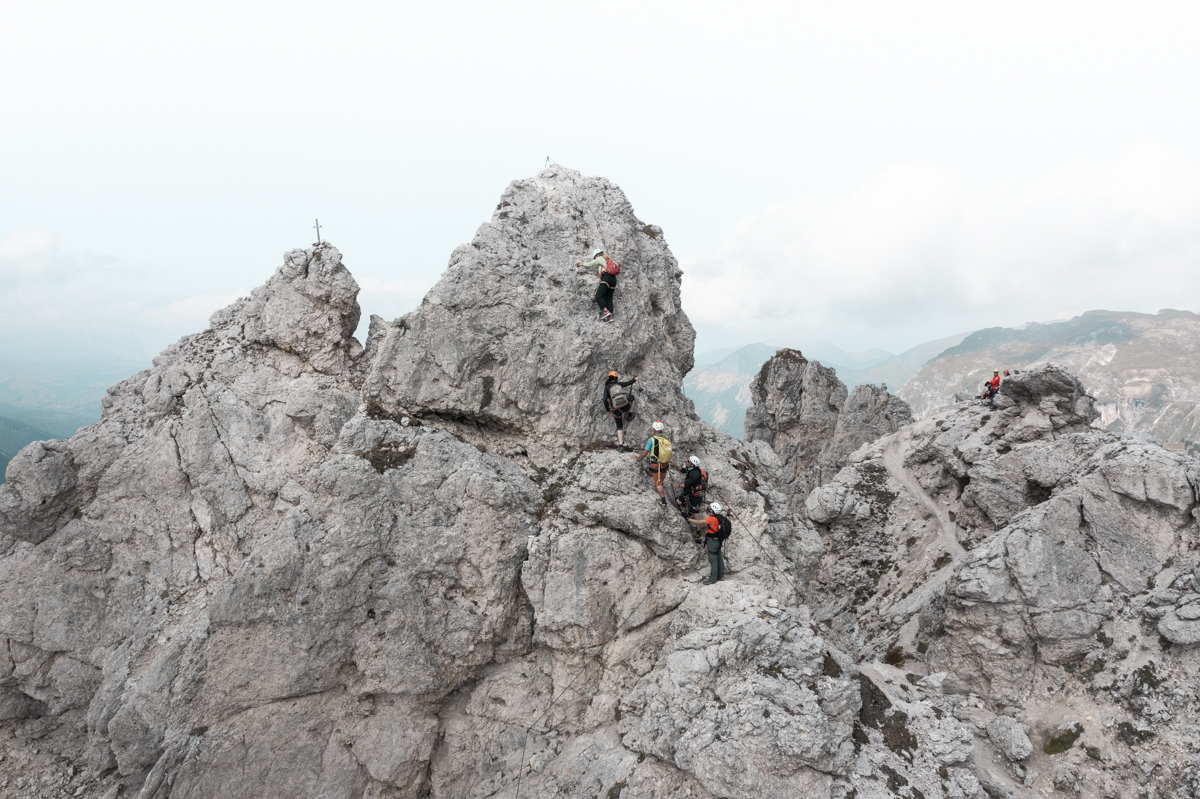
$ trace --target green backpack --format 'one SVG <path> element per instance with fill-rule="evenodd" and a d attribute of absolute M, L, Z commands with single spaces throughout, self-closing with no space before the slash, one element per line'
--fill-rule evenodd
<path fill-rule="evenodd" d="M 671 442 L 664 436 L 656 435 L 651 437 L 655 444 L 654 448 L 651 453 L 650 458 L 651 462 L 661 464 L 665 463 L 669 464 L 671 461 L 673 450 Z"/>

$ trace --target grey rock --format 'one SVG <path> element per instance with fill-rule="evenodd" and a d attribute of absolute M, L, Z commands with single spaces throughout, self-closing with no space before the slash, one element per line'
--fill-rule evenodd
<path fill-rule="evenodd" d="M 1184 612 L 1173 610 L 1164 615 L 1158 624 L 1158 632 L 1174 644 L 1187 645 L 1200 643 L 1200 614 L 1187 613 L 1185 618 Z"/>
<path fill-rule="evenodd" d="M 782 349 L 765 364 L 749 386 L 754 405 L 746 413 L 745 438 L 747 442 L 761 441 L 770 445 L 781 461 L 781 471 L 776 479 L 787 492 L 802 501 L 812 489 L 831 479 L 858 448 L 911 422 L 912 418 L 907 405 L 880 386 L 858 385 L 850 395 L 833 370 L 806 359 L 798 350 Z"/>
<path fill-rule="evenodd" d="M 471 243 L 454 250 L 448 270 L 417 310 L 394 322 L 377 326 L 367 344 L 375 355 L 363 396 L 386 412 L 477 431 L 516 434 L 539 443 L 529 455 L 613 439 L 612 420 L 597 411 L 604 375 L 611 369 L 640 376 L 636 391 L 643 421 L 634 428 L 640 432 L 656 417 L 677 437 L 698 423 L 681 391 L 682 376 L 691 369 L 694 332 L 679 303 L 681 273 L 659 230 L 638 220 L 625 196 L 608 181 L 555 167 L 527 180 L 514 181 L 504 193 L 491 221 L 481 226 Z M 573 266 L 595 248 L 604 248 L 620 265 L 614 324 L 599 323 L 592 295 L 597 279 Z"/>
<path fill-rule="evenodd" d="M 1022 724 L 1007 716 L 1001 715 L 996 717 L 987 725 L 987 733 L 990 740 L 1005 757 L 1012 761 L 1021 761 L 1027 758 L 1032 752 L 1032 745 Z"/>

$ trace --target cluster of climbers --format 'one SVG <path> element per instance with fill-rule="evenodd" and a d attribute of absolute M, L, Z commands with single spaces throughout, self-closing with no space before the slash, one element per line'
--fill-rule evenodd
<path fill-rule="evenodd" d="M 683 483 L 672 483 L 672 487 L 681 491 L 673 500 L 683 517 L 697 530 L 694 541 L 705 544 L 710 566 L 709 585 L 724 577 L 723 544 L 731 533 L 731 522 L 722 513 L 723 507 L 717 502 L 711 503 L 709 516 L 701 516 L 708 485 L 707 472 L 703 469 L 699 458 L 693 454 L 683 465 L 674 466 L 683 474 Z M 672 465 L 673 446 L 665 435 L 663 422 L 656 420 L 651 424 L 652 432 L 641 451 L 630 456 L 637 461 L 647 460 L 647 470 L 662 507 L 668 507 L 665 488 Z M 623 381 L 616 370 L 606 373 L 603 388 L 603 407 L 615 422 L 618 452 L 624 452 L 624 423 L 636 419 L 634 385 L 638 380 L 637 375 Z M 577 262 L 577 268 L 596 268 L 599 280 L 594 299 L 600 309 L 600 322 L 613 322 L 613 303 L 620 267 L 603 249 L 595 249 L 591 260 Z"/>
<path fill-rule="evenodd" d="M 989 380 L 984 382 L 983 386 L 983 390 L 979 398 L 981 400 L 987 400 L 991 409 L 996 410 L 995 397 L 999 390 L 1002 382 L 999 368 L 993 370 L 993 377 Z M 1004 370 L 1003 375 L 1005 379 L 1011 376 L 1009 370 Z M 1015 372 L 1019 370 L 1012 370 Z"/>
<path fill-rule="evenodd" d="M 719 502 L 709 503 L 709 516 L 702 516 L 702 509 L 708 488 L 708 476 L 698 456 L 692 455 L 681 465 L 674 465 L 683 475 L 682 482 L 670 484 L 680 492 L 674 497 L 674 504 L 689 524 L 696 528 L 695 542 L 705 544 L 710 567 L 710 574 L 707 584 L 712 584 L 722 579 L 725 573 L 722 546 L 731 533 L 731 521 L 722 514 L 723 508 Z M 664 433 L 665 426 L 662 421 L 656 420 L 651 425 L 652 431 L 641 451 L 630 456 L 635 461 L 647 460 L 647 470 L 661 506 L 667 507 L 665 487 L 672 467 L 673 446 Z M 615 421 L 618 452 L 624 452 L 624 423 L 635 418 L 634 406 L 636 401 L 632 388 L 638 377 L 621 380 L 618 371 L 607 372 L 603 388 L 603 406 Z"/>

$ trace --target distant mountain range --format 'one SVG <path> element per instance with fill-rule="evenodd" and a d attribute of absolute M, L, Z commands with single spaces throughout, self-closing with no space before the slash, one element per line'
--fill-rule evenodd
<path fill-rule="evenodd" d="M 1171 448 L 1183 449 L 1200 457 L 1200 315 L 1188 311 L 1164 310 L 1156 314 L 1126 312 L 1092 311 L 1064 322 L 1025 325 L 1022 329 L 992 328 L 976 331 L 925 364 L 898 392 L 918 417 L 953 402 L 956 391 L 976 393 L 993 369 L 1025 369 L 1047 362 L 1059 363 L 1074 371 L 1097 400 L 1101 425 L 1110 431 L 1145 434 Z"/>
<path fill-rule="evenodd" d="M 94 423 L 100 419 L 100 402 L 109 387 L 147 367 L 147 362 L 119 359 L 77 359 L 51 362 L 8 360 L 0 360 L 0 482 L 4 482 L 4 469 L 11 458 L 23 447 L 32 441 L 70 437 L 80 428 Z"/>

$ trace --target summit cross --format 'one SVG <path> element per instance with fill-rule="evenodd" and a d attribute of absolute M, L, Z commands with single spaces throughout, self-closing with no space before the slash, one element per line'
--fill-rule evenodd
<path fill-rule="evenodd" d="M 319 219 L 315 220 L 316 224 L 314 226 L 316 229 L 318 237 L 318 244 L 322 243 L 321 242 Z"/>

